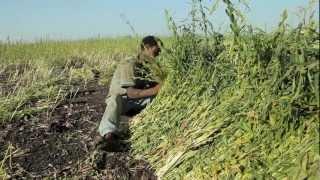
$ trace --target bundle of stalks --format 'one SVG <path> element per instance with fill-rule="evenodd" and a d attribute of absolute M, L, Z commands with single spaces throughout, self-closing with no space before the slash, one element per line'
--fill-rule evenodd
<path fill-rule="evenodd" d="M 169 17 L 169 24 L 173 31 L 174 37 L 173 44 L 169 52 L 163 56 L 163 65 L 168 73 L 162 89 L 153 103 L 134 119 L 132 127 L 133 154 L 146 157 L 157 171 L 158 177 L 166 179 L 281 179 L 315 179 L 320 176 L 319 135 L 319 36 L 318 25 L 311 18 L 292 29 L 286 24 L 287 12 L 283 13 L 281 21 L 275 31 L 267 32 L 245 25 L 237 18 L 239 13 L 229 0 L 224 0 L 231 23 L 231 33 L 222 37 L 210 30 L 210 24 L 205 16 L 205 11 L 201 4 L 195 2 L 193 11 L 194 21 L 189 25 L 177 26 Z M 203 33 L 199 35 L 199 30 L 193 27 L 200 27 Z"/>

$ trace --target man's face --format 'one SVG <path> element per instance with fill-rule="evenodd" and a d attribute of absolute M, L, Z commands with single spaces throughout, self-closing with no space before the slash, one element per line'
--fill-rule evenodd
<path fill-rule="evenodd" d="M 160 47 L 157 45 L 152 45 L 154 46 L 149 46 L 145 47 L 145 53 L 149 56 L 153 58 L 157 57 L 159 55 L 161 51 Z"/>

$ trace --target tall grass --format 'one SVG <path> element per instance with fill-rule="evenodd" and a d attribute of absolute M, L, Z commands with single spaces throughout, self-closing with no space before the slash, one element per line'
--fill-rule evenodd
<path fill-rule="evenodd" d="M 169 24 L 174 35 L 174 41 L 170 50 L 163 58 L 164 66 L 168 74 L 160 93 L 151 105 L 134 119 L 132 130 L 133 153 L 137 156 L 144 157 L 152 164 L 160 178 L 171 179 L 303 179 L 315 179 L 320 176 L 319 133 L 319 38 L 318 25 L 313 18 L 301 23 L 296 27 L 289 27 L 286 23 L 287 15 L 286 10 L 282 16 L 278 28 L 272 32 L 265 32 L 239 21 L 239 12 L 230 0 L 224 0 L 226 7 L 226 12 L 230 19 L 230 32 L 222 36 L 209 29 L 210 25 L 205 17 L 206 11 L 198 1 L 194 1 L 192 24 L 177 25 L 169 16 Z"/>

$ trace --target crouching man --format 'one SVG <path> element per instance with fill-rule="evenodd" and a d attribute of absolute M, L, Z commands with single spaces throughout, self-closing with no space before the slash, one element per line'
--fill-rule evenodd
<path fill-rule="evenodd" d="M 126 114 L 132 112 L 140 112 L 147 104 L 151 102 L 153 98 L 158 92 L 162 84 L 160 84 L 150 78 L 150 69 L 147 65 L 154 63 L 155 59 L 161 51 L 160 46 L 162 42 L 157 38 L 153 36 L 147 36 L 142 39 L 140 47 L 140 51 L 136 57 L 123 60 L 118 65 L 113 75 L 110 86 L 109 93 L 106 100 L 107 105 L 98 129 L 100 135 L 96 140 L 96 144 L 103 145 L 104 151 L 114 151 L 114 142 L 119 131 L 119 127 L 120 115 Z"/>

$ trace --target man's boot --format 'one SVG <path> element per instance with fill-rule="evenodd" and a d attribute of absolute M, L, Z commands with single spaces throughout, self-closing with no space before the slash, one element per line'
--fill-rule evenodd
<path fill-rule="evenodd" d="M 116 137 L 114 133 L 107 133 L 106 135 L 102 136 L 97 136 L 95 140 L 95 149 L 93 155 L 93 165 L 95 169 L 99 170 L 104 169 L 108 152 L 112 152 L 116 151 L 117 148 Z"/>

